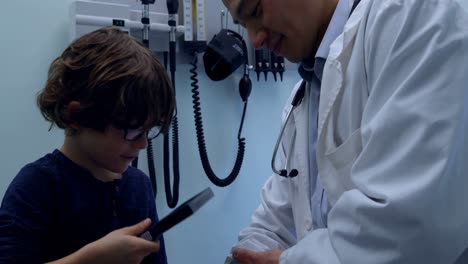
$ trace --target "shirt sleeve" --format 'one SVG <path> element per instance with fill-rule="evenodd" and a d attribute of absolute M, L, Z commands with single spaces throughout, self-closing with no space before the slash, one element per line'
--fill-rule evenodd
<path fill-rule="evenodd" d="M 368 16 L 362 19 L 361 29 L 365 36 L 354 47 L 365 49 L 365 68 L 354 71 L 365 70 L 369 92 L 369 98 L 364 110 L 361 129 L 363 150 L 351 166 L 351 179 L 355 187 L 341 195 L 330 212 L 328 220 L 328 229 L 319 229 L 309 234 L 296 245 L 283 253 L 280 258 L 280 264 L 304 263 L 317 264 L 355 264 L 405 264 L 422 263 L 429 264 L 454 263 L 466 248 L 468 215 L 466 204 L 468 197 L 466 190 L 467 185 L 468 113 L 466 105 L 468 101 L 466 61 L 468 54 L 468 23 L 463 9 L 453 0 L 426 0 L 422 1 L 400 0 L 361 1 L 368 4 Z"/>
<path fill-rule="evenodd" d="M 41 246 L 46 239 L 48 234 L 51 212 L 50 204 L 52 200 L 51 185 L 45 172 L 37 167 L 29 165 L 23 168 L 10 184 L 4 196 L 0 210 L 0 263 L 42 263 Z"/>

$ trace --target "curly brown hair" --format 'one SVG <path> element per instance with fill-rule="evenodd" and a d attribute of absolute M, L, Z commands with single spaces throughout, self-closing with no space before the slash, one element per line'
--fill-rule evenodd
<path fill-rule="evenodd" d="M 44 88 L 37 96 L 37 104 L 44 118 L 51 123 L 51 127 L 55 125 L 72 133 L 70 125 L 73 121 L 81 126 L 103 131 L 111 124 L 119 128 L 128 128 L 161 126 L 162 131 L 167 131 L 171 121 L 175 107 L 175 100 L 173 88 L 164 68 L 152 52 L 126 33 L 117 28 L 107 27 L 89 33 L 81 37 L 68 46 L 61 55 L 53 61 L 49 68 L 48 79 Z M 78 111 L 69 111 L 68 104 L 73 101 L 80 102 Z"/>

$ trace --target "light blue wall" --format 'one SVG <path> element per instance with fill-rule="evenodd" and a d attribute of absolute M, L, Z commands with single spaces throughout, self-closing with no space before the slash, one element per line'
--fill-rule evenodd
<path fill-rule="evenodd" d="M 458 0 L 465 9 L 468 9 L 468 0 Z"/>
<path fill-rule="evenodd" d="M 18 171 L 25 163 L 36 159 L 62 142 L 63 138 L 62 133 L 57 130 L 48 133 L 48 126 L 41 117 L 35 106 L 35 94 L 41 89 L 44 84 L 49 63 L 65 48 L 68 42 L 68 7 L 71 0 L 64 0 L 60 1 L 52 0 L 31 1 L 3 1 L 0 10 L 1 37 L 0 46 L 0 87 L 1 91 L 0 102 L 0 119 L 1 123 L 0 136 L 0 162 L 2 166 L 2 174 L 0 178 L 0 195 L 2 196 L 8 184 Z"/>
<path fill-rule="evenodd" d="M 291 87 L 298 77 L 295 72 L 288 73 L 282 86 L 274 82 L 253 82 L 253 90 L 251 95 L 243 133 L 246 138 L 246 151 L 244 163 L 237 181 L 233 185 L 226 188 L 219 188 L 208 182 L 201 166 L 196 143 L 189 80 L 189 65 L 179 65 L 177 75 L 177 88 L 180 128 L 181 202 L 207 186 L 211 186 L 215 193 L 215 197 L 193 217 L 166 233 L 167 249 L 170 264 L 199 263 L 222 263 L 236 239 L 238 231 L 249 222 L 251 213 L 258 204 L 259 190 L 270 173 L 270 160 L 278 129 L 282 107 Z M 4 1 L 0 9 L 1 40 L 0 45 L 0 119 L 2 123 L 0 131 L 0 161 L 2 165 L 2 174 L 0 178 L 0 197 L 2 197 L 9 183 L 23 165 L 34 160 L 60 146 L 63 140 L 63 131 L 55 129 L 48 133 L 48 124 L 43 119 L 35 105 L 35 95 L 43 86 L 46 79 L 48 65 L 68 45 L 69 7 L 72 0 L 31 0 L 27 1 Z M 204 74 L 200 74 L 200 88 L 205 131 L 208 153 L 214 171 L 224 178 L 230 171 L 234 163 L 237 148 L 236 137 L 243 106 L 237 91 L 238 75 L 219 83 L 208 81 Z M 155 142 L 156 164 L 158 168 L 158 190 L 157 204 L 160 215 L 164 216 L 170 211 L 166 205 L 162 181 L 161 143 L 158 138 Z M 144 153 L 140 158 L 142 168 L 146 168 Z M 219 18 L 217 13 L 212 19 L 217 22 Z"/>

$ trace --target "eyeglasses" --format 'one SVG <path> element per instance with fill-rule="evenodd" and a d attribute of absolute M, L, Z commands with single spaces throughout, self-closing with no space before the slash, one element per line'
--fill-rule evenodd
<path fill-rule="evenodd" d="M 123 129 L 124 131 L 124 139 L 128 141 L 135 141 L 139 139 L 144 135 L 146 135 L 147 140 L 151 140 L 157 137 L 161 134 L 161 128 L 160 126 L 156 126 L 149 129 L 140 128 L 132 129 Z"/>

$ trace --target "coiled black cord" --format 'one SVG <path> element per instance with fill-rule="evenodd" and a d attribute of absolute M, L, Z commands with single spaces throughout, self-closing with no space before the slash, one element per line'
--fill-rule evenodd
<path fill-rule="evenodd" d="M 164 156 L 164 181 L 166 197 L 167 203 L 170 208 L 173 208 L 177 205 L 179 196 L 179 185 L 180 181 L 179 164 L 178 129 L 178 120 L 175 115 L 172 121 L 172 147 L 173 153 L 172 157 L 173 161 L 173 172 L 174 176 L 173 185 L 171 190 L 170 170 L 170 166 L 169 162 L 170 158 L 169 148 L 170 144 L 169 139 L 169 135 L 164 135 L 164 150 L 163 148 Z"/>
<path fill-rule="evenodd" d="M 237 138 L 238 138 L 238 150 L 236 160 L 233 168 L 230 174 L 224 179 L 218 178 L 212 169 L 208 158 L 205 141 L 203 128 L 203 124 L 201 112 L 201 106 L 200 102 L 198 81 L 197 76 L 198 76 L 197 71 L 198 54 L 196 51 L 193 55 L 193 59 L 191 63 L 192 67 L 190 70 L 192 83 L 191 82 L 195 125 L 199 152 L 203 168 L 208 177 L 212 183 L 220 187 L 225 187 L 232 183 L 238 175 L 242 164 L 245 151 L 245 138 L 241 138 L 241 133 L 245 116 L 247 105 L 247 101 L 245 102 L 243 112 L 242 118 Z"/>
<path fill-rule="evenodd" d="M 152 188 L 153 190 L 154 196 L 156 199 L 157 193 L 156 173 L 155 171 L 153 147 L 152 140 L 148 140 L 147 153 L 147 159 L 149 175 L 151 183 Z"/>
<path fill-rule="evenodd" d="M 154 194 L 155 199 L 157 195 L 156 170 L 155 172 L 154 160 L 153 145 L 151 140 L 148 140 L 147 153 L 148 171 L 152 189 Z M 132 166 L 136 168 L 138 167 L 138 155 L 132 162 Z M 149 40 L 143 38 L 142 42 L 144 46 L 149 49 Z"/>

